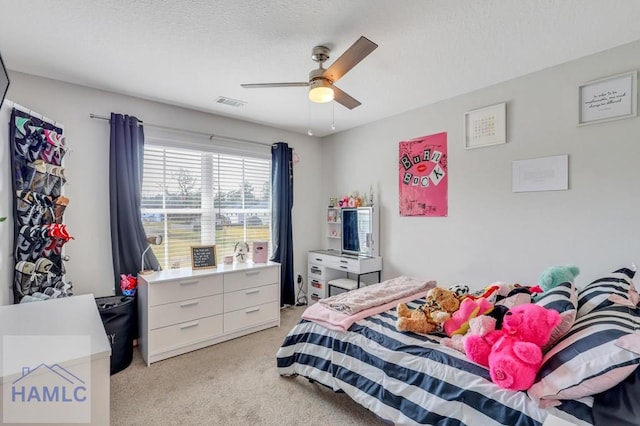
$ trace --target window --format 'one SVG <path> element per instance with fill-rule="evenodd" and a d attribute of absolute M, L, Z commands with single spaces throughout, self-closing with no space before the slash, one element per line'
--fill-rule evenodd
<path fill-rule="evenodd" d="M 216 244 L 217 264 L 221 263 L 224 256 L 233 254 L 235 243 L 239 241 L 267 241 L 271 247 L 270 225 L 271 221 L 271 202 L 270 159 L 261 154 L 254 157 L 249 155 L 175 148 L 147 143 L 144 149 L 144 171 L 142 188 L 141 215 L 145 231 L 148 236 L 161 234 L 164 238 L 163 245 L 151 246 L 163 269 L 190 267 L 190 246 Z"/>

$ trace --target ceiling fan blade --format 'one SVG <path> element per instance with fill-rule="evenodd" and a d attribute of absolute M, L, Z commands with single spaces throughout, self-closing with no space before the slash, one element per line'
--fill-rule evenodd
<path fill-rule="evenodd" d="M 248 88 L 260 88 L 283 87 L 308 87 L 310 83 L 306 82 L 290 82 L 288 83 L 269 83 L 247 84 L 241 84 L 241 87 Z"/>
<path fill-rule="evenodd" d="M 334 85 L 332 86 L 334 93 L 334 100 L 349 109 L 353 109 L 361 105 L 361 102 L 360 102 L 343 91 Z"/>
<path fill-rule="evenodd" d="M 375 43 L 362 36 L 358 40 L 343 53 L 322 75 L 335 83 L 339 79 L 379 46 Z"/>

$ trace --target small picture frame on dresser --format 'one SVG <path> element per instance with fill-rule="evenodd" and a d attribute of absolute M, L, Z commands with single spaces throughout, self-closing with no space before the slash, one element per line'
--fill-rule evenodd
<path fill-rule="evenodd" d="M 191 254 L 192 269 L 196 270 L 198 269 L 217 268 L 215 245 L 201 245 L 197 246 L 190 246 Z"/>

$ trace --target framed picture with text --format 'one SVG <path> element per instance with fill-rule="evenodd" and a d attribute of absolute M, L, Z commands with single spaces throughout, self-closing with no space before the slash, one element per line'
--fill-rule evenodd
<path fill-rule="evenodd" d="M 579 86 L 579 104 L 578 125 L 582 125 L 621 119 L 633 117 L 637 116 L 637 70 L 612 76 L 597 80 L 591 81 Z"/>
<path fill-rule="evenodd" d="M 215 268 L 217 267 L 216 250 L 216 245 L 199 245 L 197 246 L 191 246 L 190 249 L 191 253 L 192 269 L 200 269 Z"/>

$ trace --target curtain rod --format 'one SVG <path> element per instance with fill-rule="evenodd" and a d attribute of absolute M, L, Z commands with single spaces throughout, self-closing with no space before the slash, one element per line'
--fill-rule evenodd
<path fill-rule="evenodd" d="M 253 144 L 264 146 L 268 146 L 269 144 L 259 142 L 250 140 L 226 136 L 209 133 L 201 132 L 177 128 L 154 124 L 148 123 L 138 120 L 139 123 L 145 126 L 157 128 L 167 130 L 180 132 L 187 133 L 208 137 L 211 142 L 215 138 Z M 93 119 L 99 119 L 103 120 L 110 121 L 110 117 L 101 116 L 91 113 L 88 115 Z M 274 144 L 270 145 L 274 147 Z"/>

